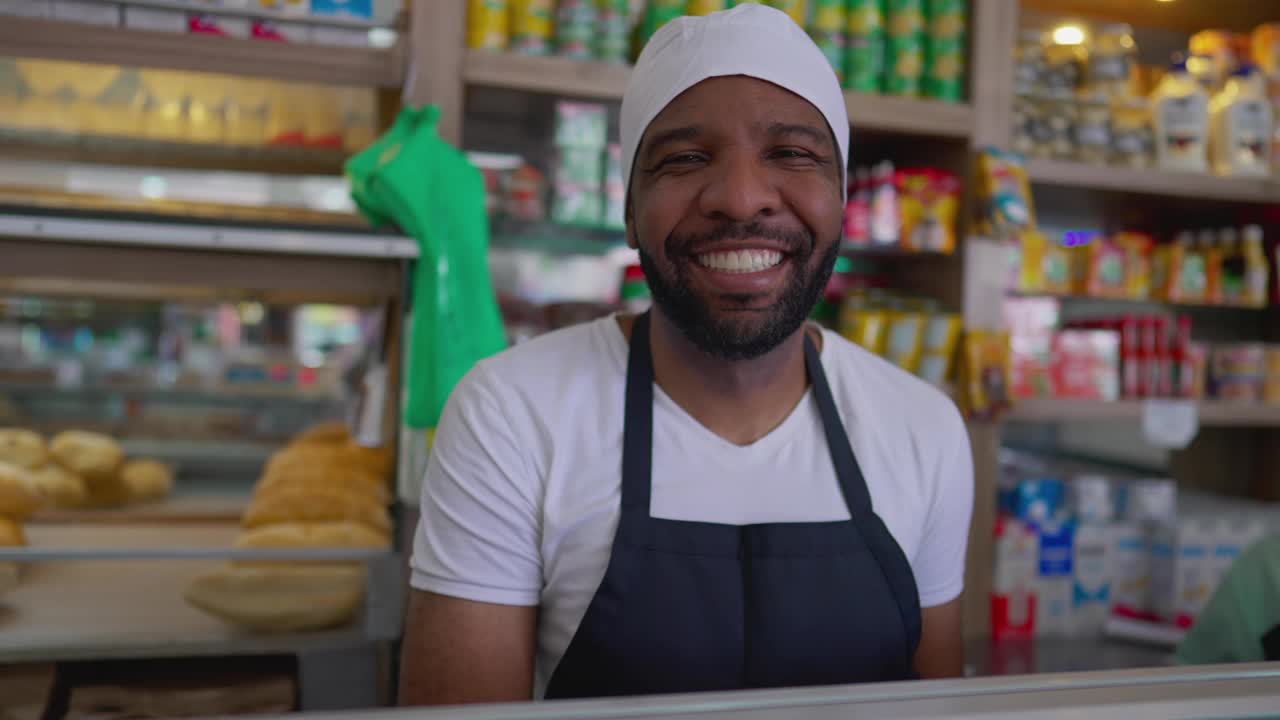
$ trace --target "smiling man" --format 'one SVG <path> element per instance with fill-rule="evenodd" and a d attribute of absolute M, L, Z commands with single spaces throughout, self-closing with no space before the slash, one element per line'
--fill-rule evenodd
<path fill-rule="evenodd" d="M 636 317 L 615 316 L 547 335 L 479 364 L 454 391 L 439 428 L 423 489 L 401 679 L 401 700 L 407 703 L 449 703 L 815 685 L 958 675 L 962 669 L 959 602 L 972 497 L 972 463 L 963 422 L 951 402 L 931 386 L 805 320 L 831 274 L 840 241 L 849 132 L 841 88 L 821 52 L 785 14 L 756 3 L 728 11 L 673 21 L 656 34 L 638 60 L 623 102 L 621 137 L 628 185 L 628 240 L 638 250 L 654 297 L 653 311 Z"/>

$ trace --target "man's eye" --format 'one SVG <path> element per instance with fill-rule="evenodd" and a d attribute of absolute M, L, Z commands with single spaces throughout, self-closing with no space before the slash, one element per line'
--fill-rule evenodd
<path fill-rule="evenodd" d="M 670 156 L 663 161 L 662 165 L 686 165 L 700 162 L 702 159 L 702 154 L 691 152 L 680 153 Z"/>
<path fill-rule="evenodd" d="M 772 151 L 771 156 L 777 159 L 788 160 L 809 160 L 813 159 L 813 155 L 806 151 L 795 148 L 780 148 Z"/>

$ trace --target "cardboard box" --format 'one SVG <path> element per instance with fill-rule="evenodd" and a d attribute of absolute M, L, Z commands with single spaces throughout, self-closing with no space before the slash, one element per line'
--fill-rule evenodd
<path fill-rule="evenodd" d="M 1159 620 L 1183 628 L 1190 628 L 1207 604 L 1213 590 L 1213 564 L 1211 552 L 1215 542 L 1214 524 L 1210 519 L 1181 519 L 1176 523 L 1161 525 L 1153 533 L 1151 543 L 1151 573 L 1152 607 Z"/>
<path fill-rule="evenodd" d="M 1101 634 L 1110 613 L 1113 576 L 1113 532 L 1110 525 L 1099 523 L 1082 523 L 1076 527 L 1073 543 L 1073 573 L 1072 604 L 1070 628 L 1074 636 L 1096 636 Z"/>
<path fill-rule="evenodd" d="M 1147 620 L 1154 619 L 1150 600 L 1151 566 L 1149 538 L 1144 524 L 1136 522 L 1124 522 L 1112 525 L 1112 559 L 1113 565 L 1112 588 L 1112 614 L 1130 619 Z"/>
<path fill-rule="evenodd" d="M 1068 521 L 1056 520 L 1038 524 L 1039 542 L 1039 559 L 1035 590 L 1037 599 L 1035 628 L 1037 636 L 1061 636 L 1070 635 L 1072 631 L 1072 594 L 1074 579 L 1074 524 Z"/>
<path fill-rule="evenodd" d="M 1105 330 L 1062 330 L 1053 336 L 1050 373 L 1053 397 L 1110 401 L 1120 399 L 1120 337 L 1117 332 Z"/>
<path fill-rule="evenodd" d="M 995 528 L 995 562 L 991 602 L 992 640 L 1027 639 L 1035 636 L 1036 604 L 1035 581 L 1038 573 L 1039 557 L 1039 538 L 1034 528 L 1013 518 L 999 518 Z"/>

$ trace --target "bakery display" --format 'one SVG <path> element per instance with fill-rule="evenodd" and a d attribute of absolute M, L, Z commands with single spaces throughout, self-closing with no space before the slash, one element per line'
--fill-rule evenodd
<path fill-rule="evenodd" d="M 19 520 L 0 514 L 0 547 L 21 547 L 27 544 L 25 533 Z M 0 595 L 16 586 L 19 582 L 20 566 L 13 562 L 0 562 Z"/>
<path fill-rule="evenodd" d="M 77 475 L 54 463 L 50 463 L 31 470 L 29 474 L 34 484 L 34 489 L 42 498 L 46 506 L 57 508 L 74 508 L 84 506 L 88 499 L 88 489 L 83 479 Z"/>
<path fill-rule="evenodd" d="M 143 502 L 163 498 L 171 493 L 174 480 L 172 469 L 168 465 L 153 459 L 137 459 L 127 461 L 120 470 L 120 481 L 130 501 Z"/>
<path fill-rule="evenodd" d="M 45 464 L 47 460 L 47 449 L 43 438 L 38 434 L 28 430 L 13 428 L 0 428 L 0 462 L 4 462 L 28 469 L 35 469 Z"/>
<path fill-rule="evenodd" d="M 34 482 L 26 469 L 9 463 L 0 463 L 0 517 L 6 517 L 18 521 L 24 520 L 41 506 L 41 499 L 34 488 Z"/>
<path fill-rule="evenodd" d="M 267 462 L 254 490 L 252 501 L 240 520 L 243 530 L 235 543 L 237 548 L 390 548 L 392 524 L 387 507 L 390 497 L 387 479 L 395 459 L 387 451 L 358 447 L 344 427 L 330 422 L 306 430 Z M 234 561 L 202 574 L 192 581 L 183 595 L 189 604 L 212 615 L 245 628 L 262 631 L 318 630 L 348 622 L 362 603 L 367 584 L 365 564 L 358 562 Z"/>

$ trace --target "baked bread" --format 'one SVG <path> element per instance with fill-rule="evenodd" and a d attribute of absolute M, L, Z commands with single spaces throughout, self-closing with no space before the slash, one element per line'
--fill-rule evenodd
<path fill-rule="evenodd" d="M 114 476 L 101 479 L 94 483 L 87 484 L 87 494 L 84 507 L 104 509 L 123 507 L 133 500 L 132 493 L 119 474 Z"/>
<path fill-rule="evenodd" d="M 377 531 L 390 534 L 391 528 L 390 518 L 385 507 L 365 493 L 329 488 L 295 488 L 288 487 L 263 492 L 251 502 L 242 519 L 242 526 L 249 529 L 280 523 L 313 523 L 339 521 L 350 521 L 363 524 Z"/>
<path fill-rule="evenodd" d="M 30 471 L 34 489 L 43 499 L 46 505 L 57 508 L 79 507 L 86 502 L 88 493 L 84 481 L 78 476 L 57 464 L 50 463 Z"/>
<path fill-rule="evenodd" d="M 20 547 L 28 545 L 21 523 L 8 517 L 0 516 L 0 547 Z"/>
<path fill-rule="evenodd" d="M 236 539 L 235 546 L 241 548 L 385 548 L 390 546 L 390 536 L 361 523 L 349 521 L 310 523 L 284 523 L 268 525 L 246 530 Z"/>
<path fill-rule="evenodd" d="M 45 465 L 47 458 L 47 452 L 45 442 L 39 434 L 31 431 L 19 429 L 0 429 L 0 462 L 5 462 L 28 469 L 32 469 Z"/>
<path fill-rule="evenodd" d="M 334 421 L 316 424 L 304 430 L 293 438 L 291 445 L 317 444 L 330 444 L 341 445 L 350 442 L 352 438 L 349 430 L 345 423 Z"/>
<path fill-rule="evenodd" d="M 378 482 L 365 469 L 348 465 L 327 465 L 292 462 L 272 464 L 253 490 L 256 497 L 278 489 L 319 488 L 331 489 L 361 493 L 381 504 L 389 502 L 389 491 L 383 484 Z"/>
<path fill-rule="evenodd" d="M 362 602 L 365 592 L 365 571 L 362 566 L 350 564 L 241 565 L 227 564 L 195 577 L 184 592 L 184 598 L 190 605 L 237 625 L 264 631 L 296 631 L 328 628 L 348 621 Z"/>
<path fill-rule="evenodd" d="M 173 472 L 168 465 L 152 459 L 127 460 L 120 472 L 120 478 L 131 501 L 144 501 L 160 499 L 170 494 L 173 486 Z"/>
<path fill-rule="evenodd" d="M 23 520 L 39 508 L 42 502 L 34 487 L 34 483 L 27 469 L 7 463 L 0 463 L 0 516 L 5 516 L 19 521 Z"/>
<path fill-rule="evenodd" d="M 120 445 L 108 436 L 84 431 L 66 431 L 55 436 L 49 445 L 49 453 L 59 465 L 83 478 L 90 488 L 101 482 L 109 482 L 118 478 L 118 472 L 124 460 L 124 453 Z"/>

